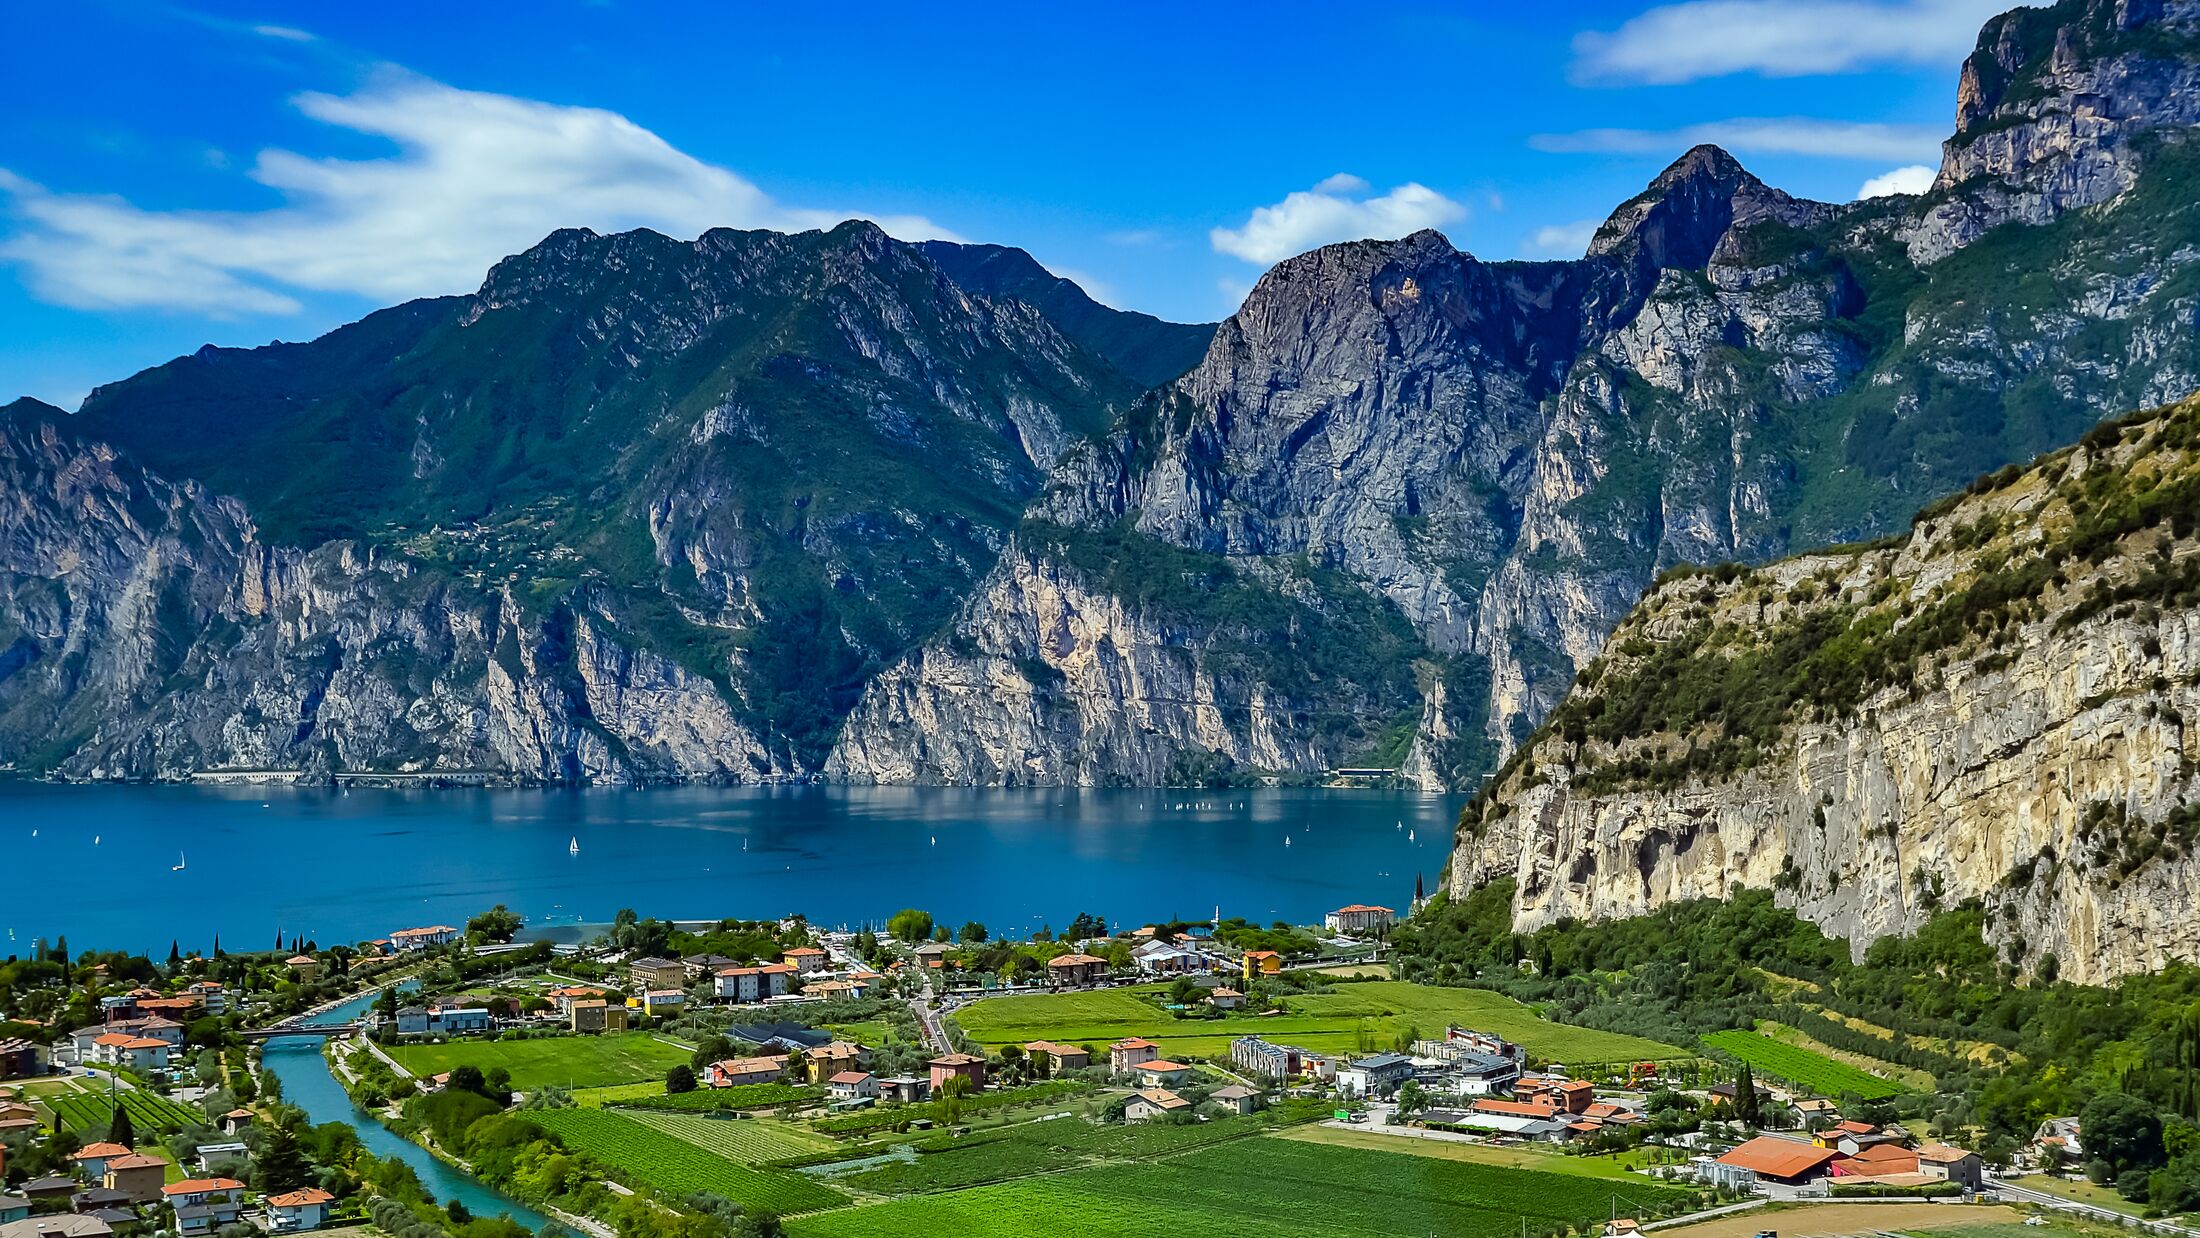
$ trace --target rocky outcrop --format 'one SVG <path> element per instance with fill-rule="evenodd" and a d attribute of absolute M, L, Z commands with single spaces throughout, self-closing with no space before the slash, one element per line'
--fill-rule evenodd
<path fill-rule="evenodd" d="M 766 779 L 789 773 L 734 716 L 716 685 L 623 637 L 615 608 L 582 599 L 531 609 L 514 590 L 474 588 L 401 557 L 339 541 L 308 551 L 264 545 L 243 506 L 192 483 L 172 483 L 69 431 L 59 411 L 20 404 L 0 414 L 0 764 L 77 778 L 182 777 L 209 770 L 256 770 L 312 778 L 338 773 L 479 773 L 520 781 L 629 781 L 668 778 Z"/>
<path fill-rule="evenodd" d="M 872 681 L 825 768 L 827 778 L 863 782 L 937 782 L 952 785 L 1159 785 L 1192 777 L 1203 764 L 1271 770 L 1322 768 L 1331 757 L 1291 715 L 1305 704 L 1278 699 L 1269 685 L 1213 653 L 1216 645 L 1238 634 L 1207 631 L 1140 608 L 1091 585 L 1057 559 L 1018 546 L 1002 557 L 950 640 L 929 645 Z"/>
<path fill-rule="evenodd" d="M 1959 77 L 1956 132 L 1948 141 L 1928 209 L 1908 233 L 1909 252 L 1920 263 L 1935 262 L 2003 223 L 2045 224 L 2066 211 L 2107 202 L 2133 187 L 2147 139 L 2200 123 L 2200 4 L 2190 0 L 2067 0 L 2047 7 L 2018 9 L 1989 21 Z"/>
<path fill-rule="evenodd" d="M 1677 573 L 1642 602 L 1542 731 L 1463 818 L 1449 876 L 1455 893 L 1515 877 L 1514 923 L 1526 931 L 1564 919 L 1634 916 L 1681 899 L 1725 897 L 1736 885 L 1774 888 L 1778 902 L 1856 946 L 1918 928 L 1933 911 L 1975 898 L 1986 903 L 1988 934 L 2016 965 L 2037 969 L 2052 955 L 2063 977 L 2089 983 L 2200 956 L 2200 816 L 2188 718 L 2200 718 L 2200 401 L 2088 435 L 2087 443 L 1930 511 L 1911 534 L 1863 549 L 1784 560 L 1759 570 Z"/>

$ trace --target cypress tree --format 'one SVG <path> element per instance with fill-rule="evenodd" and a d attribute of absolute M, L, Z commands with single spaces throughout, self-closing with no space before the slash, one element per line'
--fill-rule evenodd
<path fill-rule="evenodd" d="M 1735 1115 L 1741 1122 L 1753 1127 L 1760 1124 L 1761 1109 L 1750 1066 L 1746 1062 L 1741 1065 L 1735 1080 Z"/>

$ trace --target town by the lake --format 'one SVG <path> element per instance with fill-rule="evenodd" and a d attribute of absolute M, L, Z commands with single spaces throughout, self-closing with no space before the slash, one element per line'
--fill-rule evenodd
<path fill-rule="evenodd" d="M 1937 1092 L 1928 1073 L 1769 1019 L 1685 1039 L 1572 1021 L 1492 986 L 1456 985 L 1446 943 L 1408 918 L 1436 913 L 1424 882 L 1399 906 L 1350 902 L 1306 924 L 1226 918 L 1114 924 L 1080 911 L 1019 937 L 914 907 L 831 929 L 797 916 L 676 922 L 621 909 L 611 923 L 549 935 L 499 904 L 456 923 L 396 924 L 363 941 L 230 941 L 146 956 L 40 940 L 0 967 L 0 1135 L 6 1155 L 0 1236 L 38 1238 L 347 1231 L 496 1238 L 527 1233 L 878 1236 L 918 1233 L 1369 1232 L 1722 1235 L 1867 1223 L 1876 1231 L 1966 1213 L 1965 1225 L 2121 1226 L 2137 1214 L 2086 1178 L 2112 1114 L 2046 1112 L 2015 1127 Z M 1567 963 L 1506 934 L 1508 983 L 1535 983 Z"/>

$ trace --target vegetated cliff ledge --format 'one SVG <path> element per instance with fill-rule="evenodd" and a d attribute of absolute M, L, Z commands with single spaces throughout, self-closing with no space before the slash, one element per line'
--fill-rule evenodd
<path fill-rule="evenodd" d="M 2191 726 L 2200 722 L 2200 399 L 2097 427 L 2077 446 L 1981 479 L 1965 494 L 1922 511 L 1909 535 L 1750 568 L 1677 569 L 1651 590 L 1540 731 L 1462 815 L 1448 880 L 1455 895 L 1516 875 L 1515 927 L 1633 915 L 1682 899 L 1725 896 L 1737 885 L 1774 888 L 1780 904 L 1858 945 L 1918 928 L 1935 908 L 1977 898 L 1986 907 L 1987 934 L 2014 964 L 2088 983 L 2178 960 L 2200 961 L 2200 773 Z"/>

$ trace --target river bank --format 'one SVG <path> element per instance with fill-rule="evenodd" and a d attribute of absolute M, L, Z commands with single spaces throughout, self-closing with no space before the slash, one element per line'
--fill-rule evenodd
<path fill-rule="evenodd" d="M 336 1122 L 353 1128 L 366 1150 L 379 1157 L 400 1160 L 412 1168 L 431 1195 L 441 1204 L 457 1201 L 478 1216 L 503 1215 L 538 1233 L 552 1218 L 507 1198 L 423 1148 L 388 1129 L 376 1115 L 354 1104 L 322 1052 L 327 1037 L 299 1035 L 270 1039 L 262 1049 L 262 1069 L 279 1080 L 283 1100 L 304 1110 L 310 1123 Z M 380 995 L 377 989 L 301 1018 L 297 1026 L 350 1023 L 366 1012 Z"/>

